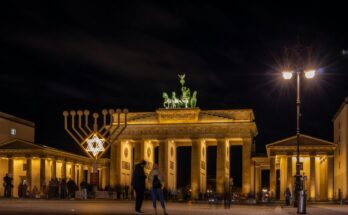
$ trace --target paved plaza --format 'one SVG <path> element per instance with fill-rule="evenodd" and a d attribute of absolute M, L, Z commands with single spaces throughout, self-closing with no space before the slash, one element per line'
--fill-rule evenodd
<path fill-rule="evenodd" d="M 0 215 L 7 215 L 21 214 L 30 215 L 38 214 L 61 215 L 94 215 L 129 214 L 134 214 L 133 209 L 133 202 L 127 201 L 101 201 L 103 200 L 94 201 L 90 200 L 86 201 L 74 200 L 69 201 L 57 200 L 8 200 L 0 199 Z M 261 215 L 291 215 L 296 214 L 296 209 L 291 207 L 285 207 L 278 205 L 231 205 L 230 209 L 226 209 L 221 205 L 196 204 L 186 203 L 175 203 L 169 202 L 167 205 L 169 215 L 183 214 L 198 215 L 225 214 L 240 215 L 250 215 L 254 214 Z M 335 215 L 348 214 L 348 206 L 334 205 L 317 204 L 311 205 L 307 208 L 307 214 L 324 215 L 324 214 Z M 154 214 L 150 203 L 152 202 L 146 201 L 143 207 L 144 214 Z M 159 210 L 159 215 L 163 211 Z"/>

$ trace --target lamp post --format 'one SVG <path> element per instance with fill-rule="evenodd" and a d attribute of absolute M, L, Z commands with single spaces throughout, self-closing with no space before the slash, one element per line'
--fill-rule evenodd
<path fill-rule="evenodd" d="M 294 195 L 294 207 L 298 207 L 299 196 L 299 192 L 304 189 L 303 188 L 302 177 L 300 173 L 301 164 L 300 163 L 300 115 L 301 117 L 300 108 L 300 84 L 301 74 L 305 73 L 304 74 L 307 79 L 312 79 L 315 75 L 316 71 L 314 70 L 306 70 L 306 71 L 301 68 L 298 68 L 294 71 L 290 70 L 282 72 L 283 78 L 287 80 L 291 79 L 294 73 L 296 74 L 297 89 L 296 106 L 297 111 L 296 112 L 297 125 L 296 130 L 296 140 L 297 144 L 296 161 L 296 170 L 294 188 L 295 186 Z"/>

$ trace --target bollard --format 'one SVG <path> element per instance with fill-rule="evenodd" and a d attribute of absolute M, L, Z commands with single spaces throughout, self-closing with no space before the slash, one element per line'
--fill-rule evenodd
<path fill-rule="evenodd" d="M 297 213 L 300 214 L 306 214 L 306 192 L 303 190 L 302 189 L 299 193 L 299 197 L 298 202 L 299 200 L 298 204 L 298 208 Z"/>

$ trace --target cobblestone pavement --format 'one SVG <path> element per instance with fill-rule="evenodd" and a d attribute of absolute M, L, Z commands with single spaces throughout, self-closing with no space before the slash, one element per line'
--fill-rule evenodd
<path fill-rule="evenodd" d="M 134 203 L 129 201 L 115 201 L 89 200 L 85 201 L 77 200 L 66 201 L 60 200 L 6 200 L 2 199 L 0 202 L 0 215 L 10 215 L 19 214 L 32 215 L 37 214 L 60 215 L 100 215 L 123 214 L 134 214 Z M 204 204 L 174 203 L 167 203 L 168 213 L 172 215 L 188 214 L 193 215 L 212 215 L 216 214 L 247 215 L 292 215 L 296 214 L 296 209 L 291 207 L 283 207 L 276 205 L 233 205 L 228 209 L 226 209 L 222 206 Z M 312 205 L 307 208 L 307 214 L 324 215 L 335 215 L 348 214 L 348 206 L 332 205 Z M 144 214 L 153 214 L 153 210 L 150 201 L 145 201 L 143 208 Z M 159 214 L 163 214 L 159 207 Z"/>

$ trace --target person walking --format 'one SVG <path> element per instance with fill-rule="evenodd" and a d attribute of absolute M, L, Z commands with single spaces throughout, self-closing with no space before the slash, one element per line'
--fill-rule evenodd
<path fill-rule="evenodd" d="M 3 179 L 4 193 L 4 197 L 7 198 L 11 197 L 11 192 L 12 194 L 11 190 L 13 186 L 12 183 L 12 179 L 10 175 L 8 174 L 7 173 Z"/>
<path fill-rule="evenodd" d="M 287 188 L 285 192 L 285 200 L 286 206 L 289 206 L 290 205 L 291 193 L 289 188 Z"/>
<path fill-rule="evenodd" d="M 145 164 L 146 166 L 146 161 L 143 160 L 143 161 L 135 165 L 135 168 L 132 177 L 132 185 L 134 189 L 136 194 L 135 209 L 135 214 L 142 214 L 145 213 L 141 211 L 141 208 L 144 196 L 145 188 L 145 182 L 146 176 L 144 170 Z"/>
<path fill-rule="evenodd" d="M 70 199 L 74 199 L 75 197 L 75 193 L 77 186 L 75 182 L 75 181 L 70 178 L 69 179 L 67 183 L 68 195 L 68 196 Z"/>
<path fill-rule="evenodd" d="M 151 192 L 153 207 L 155 211 L 155 214 L 157 214 L 157 209 L 156 204 L 157 198 L 159 199 L 161 206 L 165 215 L 167 215 L 168 214 L 165 207 L 163 192 L 162 187 L 164 179 L 162 173 L 159 171 L 158 164 L 154 163 L 153 168 L 150 173 L 148 179 L 151 186 Z"/>
<path fill-rule="evenodd" d="M 82 194 L 82 199 L 85 199 L 83 200 L 87 199 L 87 184 L 85 180 L 84 180 L 80 183 L 80 187 Z"/>

